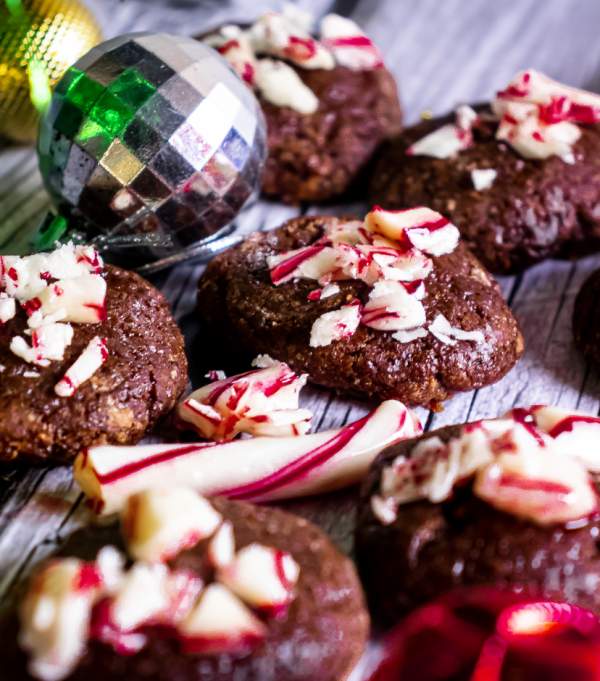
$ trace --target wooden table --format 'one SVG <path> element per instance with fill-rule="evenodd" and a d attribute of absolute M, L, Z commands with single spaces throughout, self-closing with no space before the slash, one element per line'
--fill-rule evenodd
<path fill-rule="evenodd" d="M 521 68 L 535 67 L 562 81 L 594 90 L 600 90 L 600 3 L 593 0 L 341 0 L 308 0 L 297 3 L 319 14 L 332 10 L 349 14 L 359 22 L 381 48 L 398 81 L 408 123 L 416 120 L 422 109 L 443 113 L 458 103 L 487 99 Z M 600 264 L 600 255 L 573 262 L 545 262 L 520 276 L 500 278 L 502 289 L 520 322 L 528 349 L 517 367 L 495 386 L 453 397 L 440 414 L 419 410 L 428 428 L 500 414 L 514 406 L 542 402 L 599 413 L 600 379 L 577 354 L 572 343 L 571 314 L 574 297 L 586 276 Z M 5 604 L 17 583 L 42 559 L 54 550 L 63 538 L 86 519 L 68 467 L 44 470 L 14 471 L 0 473 L 0 598 Z M 131 30 L 161 30 L 193 34 L 228 20 L 248 20 L 275 2 L 176 2 L 174 8 L 149 0 L 89 0 L 108 37 Z M 12 148 L 0 152 L 0 220 L 18 233 L 39 219 L 47 207 L 47 199 L 40 182 L 32 149 Z M 195 284 L 204 266 L 188 263 L 157 278 L 189 343 L 200 330 L 194 319 Z M 313 517 L 328 530 L 346 551 L 351 551 L 353 496 L 341 493 L 326 506 L 298 502 L 293 508 Z M 313 409 L 318 429 L 339 426 L 366 413 L 367 404 L 333 398 L 330 391 L 308 388 L 305 403 Z M 238 221 L 241 232 L 269 229 L 298 214 L 321 212 L 317 206 L 294 208 L 260 201 L 247 209 Z M 365 205 L 344 206 L 343 212 L 364 212 Z M 323 212 L 334 213 L 340 208 L 329 207 Z"/>

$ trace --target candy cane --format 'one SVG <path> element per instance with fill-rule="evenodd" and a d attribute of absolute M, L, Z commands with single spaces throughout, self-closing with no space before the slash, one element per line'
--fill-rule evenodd
<path fill-rule="evenodd" d="M 382 449 L 400 440 L 415 436 L 423 430 L 416 416 L 398 401 L 390 400 L 383 403 L 367 416 L 340 429 L 301 436 L 275 438 L 259 437 L 222 443 L 156 444 L 133 447 L 96 446 L 78 455 L 74 467 L 75 478 L 95 509 L 107 514 L 119 510 L 131 494 L 150 487 L 188 485 L 205 495 L 222 495 L 230 498 L 265 501 L 316 494 L 356 483 L 364 476 L 373 460 Z"/>

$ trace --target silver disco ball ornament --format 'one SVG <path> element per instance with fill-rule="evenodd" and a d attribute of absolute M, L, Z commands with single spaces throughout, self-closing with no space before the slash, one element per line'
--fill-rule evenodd
<path fill-rule="evenodd" d="M 222 237 L 231 232 L 231 222 L 248 198 L 257 191 L 266 154 L 266 128 L 259 104 L 252 93 L 214 50 L 193 39 L 165 34 L 140 33 L 122 36 L 100 44 L 75 63 L 58 83 L 50 106 L 40 125 L 38 152 L 41 174 L 59 212 L 102 249 L 113 261 L 153 269 L 216 250 Z"/>

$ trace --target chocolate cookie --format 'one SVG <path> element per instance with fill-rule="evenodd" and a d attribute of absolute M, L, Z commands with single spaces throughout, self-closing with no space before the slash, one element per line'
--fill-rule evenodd
<path fill-rule="evenodd" d="M 576 251 L 593 252 L 600 244 L 600 125 L 581 127 L 581 137 L 574 145 L 573 152 L 576 160 L 572 165 L 555 156 L 544 159 L 525 159 L 505 142 L 496 139 L 498 122 L 485 117 L 492 112 L 488 107 L 478 107 L 480 117 L 472 127 L 473 145 L 449 159 L 407 154 L 409 147 L 421 138 L 453 120 L 453 115 L 429 120 L 407 129 L 383 150 L 372 175 L 370 194 L 372 200 L 392 209 L 423 204 L 445 214 L 459 227 L 463 239 L 492 272 L 507 273 L 517 272 L 548 257 L 569 255 Z M 472 171 L 495 170 L 496 176 L 490 187 L 480 190 L 475 189 Z"/>
<path fill-rule="evenodd" d="M 444 342 L 422 330 L 422 335 L 409 342 L 400 342 L 388 334 L 361 324 L 351 336 L 315 348 L 310 345 L 315 322 L 325 314 L 350 304 L 366 304 L 372 289 L 362 281 L 351 279 L 336 282 L 338 293 L 314 299 L 316 282 L 305 279 L 292 279 L 275 287 L 270 277 L 267 258 L 317 243 L 327 231 L 344 225 L 349 221 L 331 217 L 306 217 L 292 220 L 272 232 L 252 235 L 240 245 L 216 257 L 209 265 L 199 284 L 198 308 L 203 324 L 203 338 L 215 350 L 207 352 L 215 363 L 215 351 L 223 351 L 243 365 L 258 353 L 267 353 L 291 366 L 295 371 L 308 373 L 314 383 L 336 389 L 341 393 L 380 399 L 395 398 L 410 404 L 427 404 L 444 400 L 457 391 L 469 390 L 497 381 L 513 366 L 523 351 L 523 340 L 516 321 L 502 298 L 496 283 L 464 245 L 460 244 L 450 254 L 432 258 L 432 270 L 425 280 L 425 296 L 422 302 L 429 323 L 438 315 L 469 332 L 479 330 L 483 335 L 479 343 L 463 340 Z"/>
<path fill-rule="evenodd" d="M 198 37 L 218 50 L 247 84 L 255 89 L 266 118 L 268 155 L 262 182 L 263 193 L 294 205 L 303 201 L 323 202 L 346 193 L 361 181 L 374 152 L 382 142 L 400 132 L 402 115 L 394 78 L 384 65 L 379 51 L 355 23 L 333 13 L 321 19 L 318 40 L 313 34 L 313 19 L 302 11 L 288 7 L 280 13 L 271 11 L 261 16 L 250 26 L 223 26 L 215 32 Z"/>
<path fill-rule="evenodd" d="M 600 235 L 598 179 L 600 175 L 598 153 L 600 146 L 600 95 L 554 81 L 543 74 L 530 69 L 517 74 L 504 90 L 497 92 L 489 107 L 479 107 L 478 111 L 463 105 L 456 109 L 454 118 L 437 119 L 414 127 L 396 140 L 382 156 L 372 184 L 372 196 L 388 205 L 405 206 L 423 202 L 451 216 L 475 251 L 494 272 L 514 272 L 547 257 L 597 249 Z"/>
<path fill-rule="evenodd" d="M 279 107 L 260 99 L 267 123 L 268 155 L 262 181 L 262 189 L 265 194 L 292 204 L 302 202 L 323 202 L 346 193 L 360 181 L 374 152 L 384 140 L 398 133 L 401 127 L 401 113 L 395 82 L 390 72 L 386 68 L 364 71 L 355 71 L 338 65 L 332 70 L 306 70 L 296 67 L 295 71 L 319 99 L 319 108 L 314 114 L 302 114 L 288 107 Z"/>
<path fill-rule="evenodd" d="M 567 479 L 579 464 L 564 453 L 578 449 L 571 441 L 562 454 L 566 459 L 557 475 L 550 474 L 550 441 L 574 434 L 573 425 L 599 424 L 598 419 L 535 406 L 530 410 L 514 410 L 523 428 L 520 437 L 527 438 L 526 429 L 543 443 L 539 450 L 539 476 L 507 474 L 503 464 L 494 468 L 494 458 L 506 451 L 505 457 L 518 455 L 522 444 L 510 431 L 497 430 L 497 438 L 490 446 L 489 468 L 473 481 L 473 468 L 463 471 L 459 462 L 448 474 L 452 480 L 449 491 L 424 493 L 408 497 L 393 511 L 381 497 L 383 487 L 390 484 L 390 464 L 404 468 L 403 456 L 415 477 L 423 472 L 422 482 L 434 471 L 415 459 L 415 448 L 421 443 L 430 442 L 438 449 L 434 456 L 445 457 L 449 454 L 448 443 L 460 435 L 500 421 L 447 427 L 413 440 L 399 443 L 380 455 L 363 487 L 356 534 L 356 547 L 359 570 L 373 615 L 380 622 L 391 625 L 408 612 L 456 587 L 486 585 L 516 589 L 522 594 L 567 601 L 600 614 L 600 600 L 597 591 L 600 523 L 597 503 L 598 477 L 592 473 L 581 477 L 580 489 L 571 488 Z M 555 501 L 564 513 L 569 493 L 573 501 L 584 496 L 585 504 L 559 519 L 543 516 Z M 529 416 L 539 409 L 559 413 L 554 426 L 543 432 Z M 484 492 L 493 479 L 513 486 L 511 497 L 498 504 L 498 490 Z M 488 450 L 479 440 L 472 445 L 472 455 L 477 456 Z M 439 470 L 436 485 L 445 483 L 443 473 Z M 596 433 L 586 446 L 597 447 Z M 521 506 L 532 503 L 524 513 Z M 548 497 L 535 498 L 535 492 Z"/>
<path fill-rule="evenodd" d="M 575 343 L 586 358 L 596 365 L 600 364 L 600 320 L 599 316 L 600 310 L 600 270 L 596 270 L 586 279 L 575 300 L 572 323 Z"/>
<path fill-rule="evenodd" d="M 307 521 L 274 508 L 258 507 L 241 502 L 214 500 L 212 506 L 224 519 L 232 524 L 237 550 L 264 544 L 278 555 L 290 554 L 299 567 L 293 598 L 288 607 L 278 613 L 250 615 L 266 632 L 259 641 L 245 640 L 246 648 L 235 652 L 191 652 L 181 648 L 187 643 L 170 635 L 164 627 L 151 625 L 140 628 L 145 638 L 144 646 L 136 652 L 120 654 L 118 642 L 114 645 L 90 639 L 74 670 L 63 678 L 67 681 L 108 681 L 126 678 L 133 681 L 151 678 L 155 681 L 251 681 L 341 681 L 347 677 L 363 651 L 368 634 L 369 624 L 362 593 L 352 562 L 341 554 L 321 531 Z M 108 543 L 123 545 L 114 526 L 76 533 L 60 553 L 94 561 L 98 549 Z M 27 671 L 27 657 L 18 647 L 15 634 L 19 627 L 14 616 L 3 626 L 5 645 L 2 658 L 4 672 L 11 681 L 36 681 Z M 202 575 L 206 589 L 211 581 L 205 541 L 171 559 L 168 566 L 182 575 Z M 92 615 L 92 633 L 102 606 L 97 604 Z M 206 646 L 207 640 L 197 639 L 195 645 Z M 227 646 L 227 642 L 215 640 L 216 646 Z M 218 618 L 219 613 L 213 611 L 209 616 Z M 233 639 L 236 631 L 229 632 Z"/>
<path fill-rule="evenodd" d="M 182 336 L 161 293 L 135 273 L 106 266 L 106 289 L 105 318 L 101 322 L 74 325 L 73 341 L 65 350 L 63 358 L 42 366 L 28 363 L 14 353 L 10 347 L 16 335 L 27 338 L 27 314 L 20 306 L 15 316 L 0 327 L 0 461 L 26 460 L 34 462 L 68 462 L 83 448 L 100 443 L 132 444 L 138 441 L 160 418 L 173 408 L 187 381 L 187 364 Z M 95 337 L 105 340 L 106 360 L 71 396 L 57 395 L 56 385 Z"/>

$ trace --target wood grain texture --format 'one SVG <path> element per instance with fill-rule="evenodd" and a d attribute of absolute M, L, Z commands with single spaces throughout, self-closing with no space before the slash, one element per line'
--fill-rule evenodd
<path fill-rule="evenodd" d="M 596 0 L 520 0 L 516 2 L 481 0 L 354 0 L 307 0 L 297 3 L 320 14 L 333 7 L 354 17 L 382 48 L 388 65 L 397 77 L 408 122 L 414 121 L 424 108 L 440 114 L 459 103 L 485 100 L 520 68 L 535 67 L 560 80 L 591 89 L 600 90 L 600 41 L 597 37 L 600 7 Z M 429 428 L 498 414 L 514 406 L 543 401 L 597 413 L 600 407 L 600 378 L 574 351 L 571 330 L 571 315 L 574 298 L 586 276 L 600 265 L 600 255 L 574 262 L 547 262 L 531 269 L 522 276 L 501 278 L 501 286 L 522 326 L 528 348 L 518 366 L 497 385 L 451 399 L 442 413 L 419 412 Z M 51 553 L 64 536 L 86 521 L 86 514 L 67 468 L 50 470 L 4 471 L 0 476 L 0 597 L 5 605 L 15 584 L 41 559 Z M 148 0 L 89 0 L 108 37 L 131 30 L 160 30 L 192 34 L 229 20 L 248 20 L 275 2 L 178 2 L 173 8 Z M 0 249 L 8 234 L 15 238 L 39 219 L 47 205 L 31 149 L 12 148 L 0 153 L 0 236 Z M 325 502 L 291 501 L 286 506 L 320 523 L 346 551 L 351 552 L 355 491 L 341 492 Z M 156 278 L 184 331 L 189 348 L 200 330 L 194 318 L 195 285 L 203 266 L 188 263 Z M 241 232 L 269 229 L 300 213 L 363 213 L 365 205 L 291 208 L 258 200 L 237 219 Z M 314 411 L 318 429 L 340 426 L 363 415 L 370 405 L 336 398 L 330 391 L 308 388 L 303 402 Z"/>

